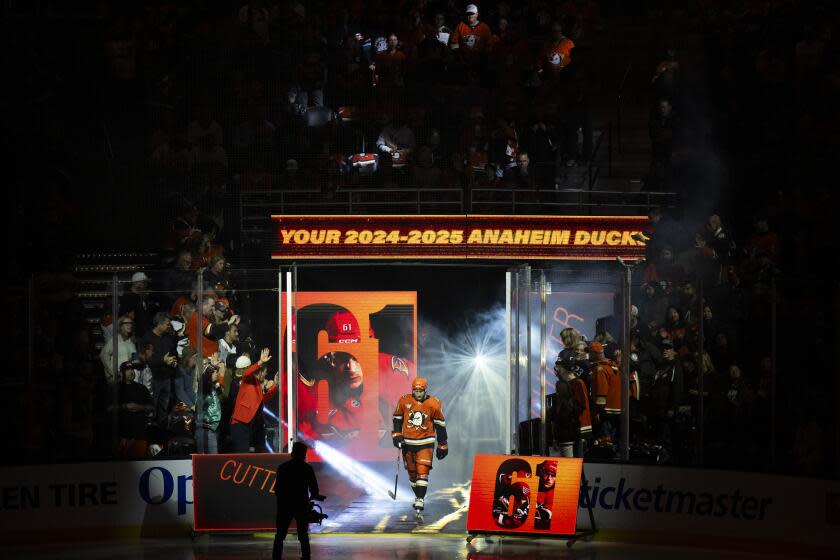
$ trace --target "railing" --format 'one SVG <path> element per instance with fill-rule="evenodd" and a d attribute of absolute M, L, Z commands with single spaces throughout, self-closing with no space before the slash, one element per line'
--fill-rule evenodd
<path fill-rule="evenodd" d="M 383 212 L 400 213 L 422 213 L 431 210 L 458 213 L 463 212 L 463 190 L 459 188 L 424 188 L 372 189 L 340 188 L 333 192 L 326 193 L 320 190 L 279 190 L 256 193 L 244 193 L 240 195 L 242 214 L 247 220 L 250 209 L 258 208 L 262 216 L 268 213 L 298 213 L 318 211 L 322 213 L 348 213 L 377 210 L 381 207 Z"/>
<path fill-rule="evenodd" d="M 479 188 L 471 187 L 466 202 L 464 189 L 456 188 L 351 189 L 340 189 L 330 194 L 317 190 L 269 191 L 261 193 L 245 193 L 240 195 L 239 205 L 241 233 L 246 235 L 258 232 L 265 232 L 272 214 L 358 214 L 439 213 L 444 214 L 479 213 L 515 213 L 526 210 L 532 213 L 547 214 L 559 212 L 581 213 L 597 209 L 601 213 L 638 212 L 646 213 L 656 206 L 674 207 L 677 201 L 676 193 L 659 192 L 594 191 L 590 189 L 562 190 L 502 188 Z"/>
<path fill-rule="evenodd" d="M 473 189 L 470 194 L 470 207 L 475 214 L 515 213 L 524 211 L 542 214 L 560 213 L 574 209 L 574 213 L 589 211 L 591 213 L 597 208 L 599 213 L 634 212 L 647 212 L 656 207 L 674 207 L 678 199 L 676 193 L 664 192 L 633 192 L 611 191 L 571 190 L 553 191 L 549 190 L 497 189 Z"/>
<path fill-rule="evenodd" d="M 341 188 L 333 192 L 326 193 L 320 190 L 269 191 L 258 193 L 244 193 L 239 196 L 240 230 L 241 239 L 248 238 L 251 234 L 265 231 L 272 214 L 351 214 L 358 213 L 385 214 L 415 213 L 460 214 L 464 213 L 464 191 L 460 188 L 426 188 L 370 189 Z"/>

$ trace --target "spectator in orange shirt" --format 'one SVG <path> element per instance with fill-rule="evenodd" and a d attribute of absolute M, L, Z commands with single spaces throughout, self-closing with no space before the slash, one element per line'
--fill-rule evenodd
<path fill-rule="evenodd" d="M 181 295 L 173 304 L 169 312 L 170 316 L 175 317 L 180 317 L 186 320 L 197 307 L 198 287 L 198 282 L 193 282 L 191 292 L 187 295 Z M 216 297 L 209 283 L 203 282 L 203 295 L 206 297 Z"/>
<path fill-rule="evenodd" d="M 677 94 L 680 66 L 676 59 L 676 50 L 672 48 L 666 49 L 665 59 L 658 64 L 651 82 L 656 89 L 657 94 L 661 97 L 671 99 Z"/>
<path fill-rule="evenodd" d="M 450 48 L 459 52 L 462 64 L 466 65 L 465 72 L 470 82 L 475 82 L 481 73 L 481 67 L 486 54 L 491 50 L 493 43 L 492 33 L 489 26 L 478 19 L 478 7 L 474 4 L 469 4 L 466 8 L 466 22 L 460 22 L 451 35 L 449 40 Z"/>
<path fill-rule="evenodd" d="M 552 27 L 551 39 L 546 42 L 543 47 L 543 51 L 540 62 L 540 67 L 543 72 L 547 80 L 552 81 L 556 79 L 564 68 L 566 68 L 572 61 L 571 54 L 572 50 L 575 46 L 574 42 L 563 34 L 562 26 L 559 22 L 555 22 Z"/>
<path fill-rule="evenodd" d="M 594 413 L 597 427 L 596 434 L 603 443 L 610 443 L 617 442 L 617 438 L 619 426 L 618 418 L 622 411 L 621 390 L 621 382 L 620 373 L 606 357 L 603 346 L 600 342 L 594 341 L 589 346 L 592 381 L 591 389 Z"/>
<path fill-rule="evenodd" d="M 450 47 L 454 50 L 462 49 L 464 53 L 478 54 L 485 52 L 491 47 L 492 41 L 492 33 L 489 26 L 478 19 L 478 7 L 474 4 L 469 4 L 466 8 L 466 22 L 460 22 L 450 37 Z"/>
<path fill-rule="evenodd" d="M 229 326 L 233 324 L 238 324 L 240 319 L 238 315 L 232 315 L 225 321 L 220 321 L 216 315 L 216 301 L 214 297 L 210 296 L 204 296 L 202 301 L 201 312 L 201 316 L 202 323 L 201 330 L 203 334 L 202 349 L 202 354 L 207 357 L 218 352 L 218 340 L 222 338 L 227 331 Z M 190 346 L 198 349 L 198 311 L 195 311 L 188 319 L 185 333 L 190 341 Z"/>

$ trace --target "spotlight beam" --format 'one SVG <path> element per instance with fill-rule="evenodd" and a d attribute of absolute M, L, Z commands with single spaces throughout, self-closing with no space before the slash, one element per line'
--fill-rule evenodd
<path fill-rule="evenodd" d="M 297 432 L 298 440 L 303 441 L 319 455 L 324 462 L 328 464 L 342 477 L 354 486 L 363 490 L 374 498 L 391 500 L 390 491 L 391 483 L 381 475 L 360 462 L 352 458 L 331 446 L 319 440 L 313 440 L 301 432 Z M 282 426 L 287 429 L 287 422 L 280 420 Z"/>

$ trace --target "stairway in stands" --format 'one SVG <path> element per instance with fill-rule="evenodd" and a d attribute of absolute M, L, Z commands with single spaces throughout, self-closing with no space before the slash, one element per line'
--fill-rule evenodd
<path fill-rule="evenodd" d="M 644 179 L 649 169 L 651 147 L 648 130 L 650 110 L 657 100 L 651 82 L 657 64 L 661 61 L 668 46 L 676 47 L 678 59 L 681 63 L 694 57 L 694 53 L 702 52 L 702 41 L 697 33 L 679 29 L 657 17 L 651 17 L 635 13 L 616 13 L 610 20 L 603 38 L 604 49 L 600 56 L 604 72 L 613 77 L 614 83 L 605 82 L 596 109 L 596 127 L 610 119 L 613 124 L 612 176 L 600 175 L 596 188 L 600 190 L 637 191 L 644 189 Z M 600 153 L 599 162 L 603 161 L 604 154 Z"/>
<path fill-rule="evenodd" d="M 142 271 L 151 276 L 150 271 L 159 267 L 159 255 L 151 252 L 137 251 L 133 252 L 102 252 L 82 253 L 77 255 L 73 271 L 78 283 L 77 296 L 84 310 L 84 319 L 91 335 L 91 339 L 98 351 L 104 342 L 101 327 L 101 318 L 112 313 L 110 308 L 114 275 L 118 278 L 120 295 L 126 290 L 132 274 Z"/>
<path fill-rule="evenodd" d="M 607 122 L 611 122 L 612 158 L 611 172 L 607 172 L 606 146 L 602 146 L 596 159 L 602 169 L 594 189 L 604 191 L 633 192 L 643 190 L 643 182 L 648 170 L 650 158 L 650 144 L 648 136 L 648 121 L 650 100 L 650 81 L 660 49 L 656 43 L 654 25 L 645 20 L 633 18 L 626 15 L 616 15 L 608 22 L 608 32 L 604 34 L 603 67 L 606 76 L 594 108 L 596 128 L 603 128 Z"/>

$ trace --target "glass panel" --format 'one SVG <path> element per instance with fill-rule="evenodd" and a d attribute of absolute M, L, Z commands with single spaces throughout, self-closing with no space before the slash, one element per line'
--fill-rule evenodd
<path fill-rule="evenodd" d="M 522 269 L 521 277 L 531 283 L 522 282 L 519 290 L 522 303 L 513 322 L 520 327 L 520 335 L 517 343 L 516 332 L 512 333 L 511 346 L 520 351 L 520 365 L 518 406 L 520 417 L 520 451 L 540 453 L 542 387 L 540 374 L 542 361 L 544 361 L 546 399 L 549 407 L 546 411 L 549 444 L 557 443 L 551 431 L 557 376 L 554 371 L 555 360 L 560 357 L 569 364 L 578 364 L 571 368 L 584 383 L 587 401 L 592 399 L 589 354 L 589 344 L 596 340 L 604 344 L 606 351 L 605 359 L 616 360 L 620 340 L 621 316 L 619 277 L 614 264 L 559 264 L 543 271 Z M 609 435 L 604 440 L 608 445 L 598 450 L 605 457 L 614 457 L 619 440 L 607 421 L 597 425 L 598 435 Z M 543 325 L 540 277 L 545 274 L 545 316 Z M 587 430 L 582 439 L 593 440 L 592 432 Z M 582 448 L 578 444 L 578 453 L 583 453 Z"/>
<path fill-rule="evenodd" d="M 471 475 L 470 457 L 477 453 L 503 453 L 507 451 L 509 414 L 505 403 L 509 402 L 508 360 L 505 351 L 504 268 L 381 265 L 377 266 L 300 266 L 296 306 L 297 324 L 295 346 L 299 368 L 298 396 L 299 432 L 318 441 L 324 461 L 335 461 L 335 451 L 360 462 L 393 461 L 395 453 L 391 438 L 395 408 L 401 397 L 411 393 L 411 381 L 418 375 L 428 379 L 428 393 L 441 399 L 452 458 L 435 464 L 433 479 L 464 483 Z M 440 434 L 433 428 L 422 435 L 434 441 Z M 417 418 L 419 427 L 427 420 Z"/>
<path fill-rule="evenodd" d="M 551 404 L 556 382 L 552 369 L 557 355 L 574 361 L 578 339 L 583 340 L 580 357 L 592 356 L 587 343 L 598 340 L 617 369 L 629 355 L 629 431 L 618 414 L 608 434 L 595 417 L 591 367 L 576 370 L 585 383 L 594 429 L 585 436 L 590 458 L 617 460 L 627 430 L 629 461 L 755 469 L 772 464 L 791 473 L 824 470 L 825 458 L 807 458 L 800 450 L 812 420 L 797 417 L 783 425 L 774 420 L 778 412 L 788 416 L 812 397 L 804 390 L 774 400 L 775 288 L 773 279 L 755 278 L 750 291 L 737 291 L 737 272 L 704 276 L 695 271 L 677 279 L 652 281 L 652 264 L 632 266 L 629 336 L 623 335 L 622 268 L 614 263 L 559 263 L 546 268 L 546 336 L 540 322 L 539 269 L 512 268 L 509 288 L 510 314 L 506 316 L 503 268 L 491 267 L 425 266 L 305 266 L 297 272 L 302 277 L 293 364 L 301 433 L 347 449 L 359 461 L 391 460 L 389 409 L 416 371 L 430 379 L 430 391 L 442 397 L 453 427 L 449 433 L 456 453 L 506 452 L 520 444 L 519 422 L 541 418 L 540 351 L 545 343 L 547 403 Z M 110 458 L 185 457 L 190 451 L 281 450 L 287 442 L 285 364 L 278 268 L 235 268 L 213 254 L 212 245 L 206 250 L 173 254 L 152 266 L 149 257 L 125 256 L 126 264 L 103 267 L 101 255 L 78 263 L 73 276 L 46 272 L 33 277 L 30 295 L 30 369 L 7 375 L 6 384 L 26 395 L 15 407 L 16 417 L 29 418 L 17 452 L 22 461 L 43 462 Z M 243 437 L 233 426 L 236 386 L 264 348 L 270 348 L 262 386 L 282 382 Z M 362 368 L 365 394 L 362 428 L 367 429 L 364 442 L 354 440 L 352 386 L 342 394 L 325 379 L 354 366 L 343 354 L 353 356 Z M 468 475 L 466 462 L 444 467 L 453 481 Z M 199 342 L 208 362 L 194 363 Z M 749 449 L 735 453 L 744 440 L 757 442 Z M 402 385 L 383 381 L 402 374 Z M 317 302 L 311 294 L 330 294 Z M 341 322 L 344 311 L 354 318 Z"/>

